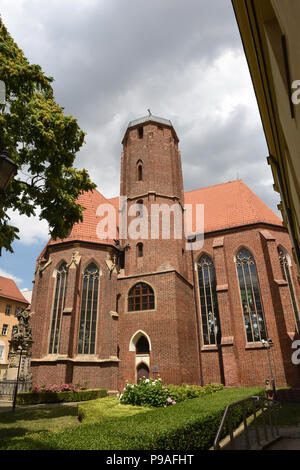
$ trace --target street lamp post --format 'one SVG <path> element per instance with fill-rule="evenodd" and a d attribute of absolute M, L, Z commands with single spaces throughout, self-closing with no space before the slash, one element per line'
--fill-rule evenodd
<path fill-rule="evenodd" d="M 7 189 L 10 183 L 13 178 L 17 173 L 17 166 L 9 156 L 8 152 L 5 150 L 0 153 L 0 189 L 4 191 Z"/>
<path fill-rule="evenodd" d="M 267 352 L 267 355 L 269 364 L 271 379 L 273 392 L 273 396 L 276 401 L 277 397 L 276 390 L 273 374 L 271 362 L 270 353 L 270 348 L 275 345 L 270 337 L 267 341 L 263 340 L 261 341 L 263 345 Z"/>
<path fill-rule="evenodd" d="M 13 413 L 15 411 L 17 395 L 18 391 L 18 387 L 20 372 L 21 365 L 22 359 L 22 352 L 26 350 L 27 343 L 21 343 L 18 349 L 20 352 L 19 362 L 18 367 L 17 377 L 14 392 L 13 401 L 13 405 L 12 409 Z"/>

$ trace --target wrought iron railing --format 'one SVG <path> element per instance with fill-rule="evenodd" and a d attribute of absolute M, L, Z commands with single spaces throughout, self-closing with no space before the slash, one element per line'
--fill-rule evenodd
<path fill-rule="evenodd" d="M 248 398 L 235 402 L 227 406 L 217 433 L 214 443 L 214 450 L 228 449 L 233 450 L 244 449 L 248 450 L 253 449 L 261 449 L 276 439 L 280 437 L 277 422 L 277 412 L 281 405 L 279 402 L 256 396 L 253 396 Z M 234 430 L 238 413 L 234 414 L 238 407 L 242 408 L 242 427 L 241 432 L 237 434 Z M 221 447 L 220 442 L 226 433 L 229 438 Z M 251 423 L 246 419 L 252 414 Z"/>
<path fill-rule="evenodd" d="M 0 399 L 4 400 L 5 399 L 9 400 L 13 398 L 17 380 L 2 380 L 4 381 L 0 381 Z M 25 381 L 19 380 L 18 385 L 18 393 L 31 391 L 30 390 L 32 385 L 32 381 Z"/>

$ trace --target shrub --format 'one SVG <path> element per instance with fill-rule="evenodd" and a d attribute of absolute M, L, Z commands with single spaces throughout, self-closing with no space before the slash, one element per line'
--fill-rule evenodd
<path fill-rule="evenodd" d="M 87 389 L 89 390 L 65 391 L 58 391 L 50 390 L 52 391 L 30 392 L 18 393 L 17 398 L 17 404 L 33 404 L 48 403 L 71 402 L 75 402 L 91 400 L 107 396 L 107 389 Z"/>
<path fill-rule="evenodd" d="M 230 389 L 223 390 L 219 393 L 212 393 L 199 398 L 184 401 L 176 406 L 169 406 L 165 409 L 160 407 L 152 409 L 145 413 L 140 413 L 133 416 L 108 419 L 96 424 L 81 424 L 76 428 L 41 436 L 39 440 L 22 441 L 22 448 L 58 449 L 63 450 L 153 450 L 173 450 L 178 451 L 193 450 L 207 450 L 212 446 L 226 406 L 231 403 L 253 395 L 259 395 L 264 396 L 264 388 L 252 388 Z M 236 427 L 242 420 L 242 409 L 236 409 L 234 416 L 234 423 Z"/>
<path fill-rule="evenodd" d="M 163 385 L 161 379 L 151 379 L 143 378 L 139 384 L 132 384 L 128 383 L 124 389 L 124 393 L 120 395 L 120 402 L 123 404 L 127 404 L 139 406 L 158 407 L 165 407 L 176 404 L 174 400 L 170 395 L 167 388 Z"/>
<path fill-rule="evenodd" d="M 183 384 L 182 386 L 174 385 L 163 385 L 161 379 L 156 380 L 143 378 L 139 384 L 132 384 L 128 383 L 124 389 L 123 394 L 120 395 L 120 402 L 123 404 L 127 404 L 152 407 L 165 407 L 170 406 L 188 399 L 201 397 L 201 396 L 213 393 L 224 388 L 223 384 L 208 384 L 203 387 L 195 385 L 191 385 Z"/>

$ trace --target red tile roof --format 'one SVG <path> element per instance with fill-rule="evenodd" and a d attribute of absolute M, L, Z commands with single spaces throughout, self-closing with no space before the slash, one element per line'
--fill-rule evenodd
<path fill-rule="evenodd" d="M 82 194 L 78 199 L 78 201 L 85 209 L 83 213 L 83 222 L 75 223 L 70 234 L 66 239 L 62 240 L 61 239 L 53 240 L 52 239 L 48 242 L 48 246 L 60 243 L 65 241 L 76 240 L 81 240 L 88 241 L 100 244 L 114 244 L 113 239 L 106 239 L 102 240 L 98 238 L 97 233 L 97 224 L 104 218 L 102 217 L 107 215 L 105 214 L 101 217 L 96 215 L 98 206 L 101 204 L 111 204 L 99 191 L 95 190 Z"/>
<path fill-rule="evenodd" d="M 282 221 L 259 197 L 255 195 L 245 183 L 241 179 L 233 181 L 191 191 L 185 192 L 185 204 L 191 204 L 194 206 L 197 204 L 204 204 L 204 233 L 262 222 L 275 225 L 282 226 Z M 193 232 L 195 229 L 195 220 L 193 220 Z"/>
<path fill-rule="evenodd" d="M 22 294 L 16 284 L 13 280 L 5 277 L 0 276 L 0 297 L 1 297 L 17 301 L 24 303 L 28 305 L 29 303 Z"/>
<path fill-rule="evenodd" d="M 238 180 L 185 192 L 185 204 L 191 204 L 195 208 L 196 204 L 204 204 L 204 233 L 208 232 L 232 228 L 261 222 L 264 223 L 282 226 L 282 221 L 260 198 L 256 196 L 242 180 Z M 50 240 L 46 246 L 57 244 L 63 241 L 79 240 L 102 244 L 115 244 L 112 239 L 106 240 L 102 240 L 97 237 L 97 225 L 102 217 L 96 215 L 97 208 L 101 204 L 112 204 L 116 211 L 116 220 L 118 225 L 119 196 L 107 200 L 99 191 L 95 190 L 94 191 L 85 193 L 79 197 L 78 202 L 86 208 L 83 215 L 83 222 L 74 225 L 70 235 L 64 240 Z M 192 230 L 195 231 L 196 225 L 195 215 L 193 218 Z M 118 238 L 118 232 L 115 237 Z"/>

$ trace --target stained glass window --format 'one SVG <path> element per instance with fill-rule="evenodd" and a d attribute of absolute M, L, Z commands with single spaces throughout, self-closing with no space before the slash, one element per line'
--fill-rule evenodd
<path fill-rule="evenodd" d="M 57 271 L 56 276 L 56 283 L 55 288 L 54 301 L 52 313 L 51 330 L 50 335 L 49 350 L 49 354 L 58 354 L 59 350 L 59 346 L 61 323 L 65 300 L 67 286 L 68 270 L 67 266 L 65 262 L 63 262 Z"/>
<path fill-rule="evenodd" d="M 266 340 L 266 332 L 264 315 L 261 300 L 259 285 L 255 263 L 253 255 L 246 249 L 242 248 L 238 253 L 236 257 L 236 262 L 242 306 L 247 342 L 257 342 L 263 339 Z"/>
<path fill-rule="evenodd" d="M 78 344 L 78 354 L 95 354 L 96 328 L 97 324 L 98 302 L 99 280 L 99 268 L 92 262 L 85 270 L 83 276 L 83 280 L 81 301 L 80 320 Z"/>
<path fill-rule="evenodd" d="M 198 261 L 197 265 L 198 271 L 198 275 L 200 298 L 201 315 L 203 336 L 204 344 L 207 345 L 220 343 L 221 333 L 220 329 L 218 305 L 216 287 L 216 280 L 214 266 L 212 259 L 206 255 L 202 255 Z"/>

